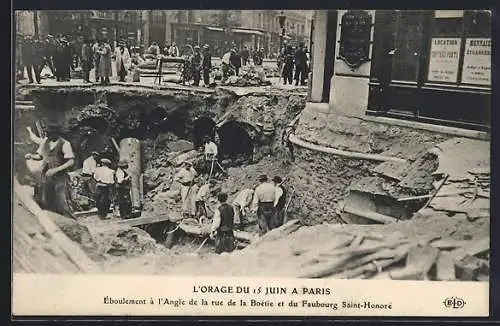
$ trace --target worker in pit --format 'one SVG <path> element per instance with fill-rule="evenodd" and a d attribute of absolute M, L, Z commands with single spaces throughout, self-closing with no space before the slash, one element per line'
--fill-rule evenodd
<path fill-rule="evenodd" d="M 131 178 L 127 171 L 128 167 L 128 161 L 120 160 L 115 174 L 115 178 L 117 199 L 120 216 L 121 219 L 128 219 L 132 217 L 132 211 L 131 188 Z"/>
<path fill-rule="evenodd" d="M 259 235 L 261 236 L 268 232 L 271 228 L 270 229 L 271 224 L 274 219 L 275 209 L 274 204 L 276 197 L 276 192 L 275 185 L 269 182 L 267 175 L 260 175 L 259 180 L 260 184 L 255 188 L 253 200 L 252 205 L 252 211 L 257 212 L 259 227 Z"/>
<path fill-rule="evenodd" d="M 196 209 L 195 205 L 190 204 L 196 200 L 192 200 L 197 193 L 193 191 L 193 187 L 195 183 L 195 179 L 198 174 L 194 168 L 192 167 L 192 163 L 185 161 L 184 165 L 174 177 L 174 181 L 181 183 L 181 190 L 180 188 L 182 207 L 182 212 L 184 216 L 190 216 L 194 217 L 196 214 Z"/>
<path fill-rule="evenodd" d="M 205 138 L 204 153 L 205 161 L 209 171 L 209 179 L 210 177 L 211 179 L 212 175 L 217 175 L 219 171 L 218 170 L 219 166 L 217 161 L 218 155 L 218 148 L 216 144 L 208 137 Z"/>
<path fill-rule="evenodd" d="M 283 186 L 284 180 L 278 176 L 273 177 L 273 182 L 275 186 L 276 194 L 274 203 L 275 211 L 274 217 L 276 218 L 272 222 L 271 227 L 272 229 L 280 227 L 283 224 L 285 211 L 285 204 L 287 193 L 286 189 Z"/>
<path fill-rule="evenodd" d="M 74 218 L 73 211 L 71 207 L 69 179 L 66 173 L 75 165 L 75 156 L 70 142 L 62 137 L 62 131 L 60 126 L 56 124 L 49 124 L 46 129 L 46 137 L 42 138 L 38 137 L 29 129 L 31 140 L 40 146 L 35 154 L 27 154 L 26 159 L 43 160 L 41 168 L 41 173 L 38 178 L 34 191 L 34 196 L 37 203 L 44 209 L 48 209 L 69 217 Z"/>
<path fill-rule="evenodd" d="M 95 183 L 93 179 L 94 172 L 97 167 L 97 163 L 100 159 L 98 151 L 92 151 L 89 157 L 83 161 L 83 166 L 80 174 L 82 179 L 82 184 L 86 195 L 92 198 L 95 193 Z"/>
<path fill-rule="evenodd" d="M 203 179 L 200 179 L 199 184 L 199 189 L 196 195 L 196 218 L 200 221 L 208 216 L 207 207 L 211 189 L 215 186 L 215 180 L 213 179 L 208 180 L 205 184 Z"/>
<path fill-rule="evenodd" d="M 293 163 L 294 159 L 294 149 L 293 144 L 290 140 L 290 137 L 295 131 L 293 126 L 287 126 L 284 130 L 282 136 L 282 145 L 285 145 L 288 150 L 290 154 L 291 160 Z"/>
<path fill-rule="evenodd" d="M 232 206 L 226 203 L 228 197 L 226 193 L 219 193 L 218 198 L 219 206 L 215 209 L 214 216 L 211 228 L 210 238 L 215 239 L 215 252 L 219 254 L 223 252 L 232 252 L 235 248 L 235 241 L 233 227 L 234 229 L 234 211 Z"/>
<path fill-rule="evenodd" d="M 253 189 L 246 188 L 237 193 L 235 198 L 232 203 L 234 208 L 235 216 L 234 220 L 236 229 L 240 229 L 245 224 L 246 216 L 250 209 L 252 202 L 254 193 Z"/>
<path fill-rule="evenodd" d="M 112 189 L 114 185 L 115 181 L 115 171 L 111 167 L 112 161 L 106 158 L 102 158 L 100 161 L 101 165 L 95 169 L 94 176 L 96 183 L 96 189 L 95 200 L 98 214 L 101 219 L 106 219 L 109 212 L 112 199 Z"/>

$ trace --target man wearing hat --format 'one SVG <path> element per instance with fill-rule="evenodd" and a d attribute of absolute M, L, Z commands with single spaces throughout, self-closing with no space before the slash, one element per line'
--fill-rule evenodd
<path fill-rule="evenodd" d="M 235 47 L 231 52 L 230 63 L 232 68 L 235 72 L 235 76 L 239 76 L 239 70 L 241 67 L 241 57 L 237 49 Z"/>
<path fill-rule="evenodd" d="M 276 189 L 274 184 L 269 182 L 267 175 L 261 175 L 259 178 L 260 184 L 255 188 L 252 206 L 252 211 L 257 212 L 259 227 L 259 235 L 261 236 L 268 232 L 271 228 L 271 224 L 274 219 L 275 212 L 275 208 L 274 204 L 276 197 Z"/>
<path fill-rule="evenodd" d="M 226 193 L 219 193 L 218 198 L 219 206 L 215 209 L 214 214 L 211 230 L 210 237 L 215 240 L 215 251 L 218 255 L 223 252 L 231 252 L 235 249 L 234 226 L 234 211 L 232 206 L 227 203 L 227 199 L 228 197 Z"/>
<path fill-rule="evenodd" d="M 196 216 L 196 209 L 194 197 L 197 193 L 193 189 L 194 182 L 196 177 L 198 173 L 196 171 L 192 166 L 191 162 L 185 161 L 184 165 L 174 177 L 174 181 L 181 183 L 180 194 L 181 192 L 182 210 L 183 214 L 189 216 Z"/>
<path fill-rule="evenodd" d="M 83 74 L 83 81 L 86 83 L 90 83 L 90 71 L 93 67 L 94 56 L 91 43 L 89 39 L 85 37 L 81 50 L 81 63 Z"/>
<path fill-rule="evenodd" d="M 115 178 L 117 194 L 117 198 L 120 215 L 121 219 L 127 219 L 131 217 L 132 211 L 131 188 L 131 180 L 130 176 L 127 171 L 128 167 L 128 161 L 120 160 L 115 174 Z"/>
<path fill-rule="evenodd" d="M 125 41 L 121 40 L 116 48 L 114 53 L 116 68 L 117 75 L 119 79 L 120 82 L 124 82 L 128 71 L 130 69 L 131 61 L 130 53 L 129 52 L 125 45 Z"/>
<path fill-rule="evenodd" d="M 203 59 L 202 63 L 203 75 L 204 86 L 208 87 L 210 83 L 210 72 L 212 69 L 211 56 L 210 49 L 208 44 L 203 45 Z"/>
<path fill-rule="evenodd" d="M 100 158 L 101 165 L 95 169 L 94 175 L 94 179 L 96 182 L 96 192 L 95 199 L 96 205 L 98 212 L 99 218 L 105 219 L 110 210 L 111 202 L 112 188 L 114 184 L 115 180 L 115 173 L 113 169 L 111 169 L 111 160 L 104 158 Z"/>
<path fill-rule="evenodd" d="M 194 82 L 193 85 L 195 86 L 199 86 L 199 84 L 201 77 L 201 72 L 203 68 L 202 66 L 203 60 L 203 56 L 200 51 L 200 47 L 197 45 L 195 46 L 194 47 L 194 51 L 191 62 L 192 66 L 193 78 Z"/>
<path fill-rule="evenodd" d="M 70 200 L 68 178 L 65 172 L 69 171 L 74 165 L 75 161 L 75 156 L 70 142 L 62 138 L 62 131 L 59 125 L 55 124 L 49 124 L 46 129 L 46 138 L 40 138 L 39 147 L 36 154 L 43 159 L 41 170 L 42 172 L 35 188 L 35 199 L 43 209 L 49 209 L 69 217 L 73 217 Z"/>

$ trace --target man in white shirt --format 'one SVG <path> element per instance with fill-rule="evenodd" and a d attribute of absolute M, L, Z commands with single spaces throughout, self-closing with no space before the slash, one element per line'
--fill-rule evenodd
<path fill-rule="evenodd" d="M 235 221 L 235 227 L 238 228 L 240 227 L 245 217 L 249 210 L 252 203 L 254 191 L 253 189 L 245 188 L 238 193 L 233 201 L 233 206 L 235 214 L 234 223 Z"/>
<path fill-rule="evenodd" d="M 180 193 L 181 191 L 182 210 L 183 214 L 188 215 L 195 216 L 196 214 L 195 200 L 192 200 L 196 194 L 192 189 L 195 183 L 195 179 L 198 174 L 190 162 L 185 162 L 184 165 L 174 177 L 174 181 L 179 182 L 181 185 Z"/>
<path fill-rule="evenodd" d="M 230 59 L 233 53 L 233 50 L 229 50 L 223 55 L 222 59 L 221 68 L 223 75 L 223 79 L 221 80 L 225 81 L 228 78 L 230 67 L 231 66 Z"/>
<path fill-rule="evenodd" d="M 274 184 L 269 182 L 267 175 L 261 175 L 259 178 L 260 184 L 255 188 L 253 200 L 252 205 L 252 211 L 257 212 L 259 227 L 259 235 L 261 236 L 268 232 L 271 228 L 271 224 L 274 219 L 275 211 L 274 203 L 276 198 L 276 190 Z"/>
<path fill-rule="evenodd" d="M 41 174 L 34 191 L 35 199 L 40 206 L 45 209 L 49 209 L 64 215 L 74 218 L 71 207 L 70 196 L 70 190 L 68 182 L 68 177 L 65 173 L 73 167 L 75 162 L 75 156 L 70 142 L 62 138 L 62 131 L 60 126 L 56 124 L 49 124 L 46 131 L 47 136 L 43 138 L 38 137 L 29 129 L 30 137 L 32 141 L 39 145 L 36 155 L 28 154 L 27 158 L 42 160 Z"/>
<path fill-rule="evenodd" d="M 127 171 L 128 167 L 128 162 L 122 160 L 118 162 L 118 167 L 115 173 L 115 177 L 117 194 L 117 198 L 118 206 L 120 214 L 120 218 L 127 219 L 131 217 L 132 212 L 131 189 L 131 180 L 130 176 Z"/>
<path fill-rule="evenodd" d="M 115 171 L 111 167 L 111 162 L 108 158 L 101 159 L 101 166 L 96 168 L 94 174 L 94 178 L 96 182 L 96 206 L 98 210 L 98 214 L 100 218 L 105 219 L 109 212 L 111 204 L 111 196 L 112 188 L 115 182 Z"/>
<path fill-rule="evenodd" d="M 272 222 L 271 228 L 275 228 L 280 227 L 283 223 L 284 217 L 284 213 L 286 197 L 286 191 L 283 185 L 283 179 L 278 176 L 273 177 L 273 182 L 275 186 L 276 192 L 276 197 L 274 202 L 275 212 L 275 218 Z"/>
<path fill-rule="evenodd" d="M 95 190 L 95 184 L 93 178 L 92 178 L 96 168 L 97 168 L 97 162 L 99 159 L 99 153 L 96 151 L 92 151 L 91 155 L 83 161 L 83 166 L 81 172 L 81 176 L 83 187 L 89 196 L 93 197 Z"/>

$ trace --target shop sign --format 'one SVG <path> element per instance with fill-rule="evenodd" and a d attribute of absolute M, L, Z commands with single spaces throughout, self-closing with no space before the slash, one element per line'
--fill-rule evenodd
<path fill-rule="evenodd" d="M 457 82 L 459 58 L 461 42 L 461 38 L 432 38 L 431 50 L 430 52 L 428 81 L 455 83 Z"/>
<path fill-rule="evenodd" d="M 343 60 L 351 69 L 355 69 L 365 62 L 369 61 L 369 55 L 372 19 L 372 15 L 365 11 L 361 10 L 349 10 L 342 16 L 339 55 L 339 59 Z"/>
<path fill-rule="evenodd" d="M 491 38 L 470 38 L 466 40 L 462 76 L 461 82 L 464 83 L 479 85 L 491 85 Z"/>

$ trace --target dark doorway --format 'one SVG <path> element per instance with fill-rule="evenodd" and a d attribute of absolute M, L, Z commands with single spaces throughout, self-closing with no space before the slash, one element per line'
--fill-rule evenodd
<path fill-rule="evenodd" d="M 229 121 L 223 125 L 219 128 L 218 133 L 220 139 L 219 150 L 219 155 L 222 159 L 227 158 L 236 158 L 240 156 L 251 159 L 253 155 L 254 146 L 253 141 L 241 123 L 234 121 Z"/>
<path fill-rule="evenodd" d="M 208 117 L 200 117 L 194 121 L 193 126 L 193 144 L 196 149 L 203 145 L 205 137 L 208 137 L 212 140 L 214 140 L 215 136 L 216 123 L 212 119 Z"/>
<path fill-rule="evenodd" d="M 336 40 L 337 16 L 337 10 L 329 10 L 327 17 L 327 27 L 325 57 L 324 73 L 323 82 L 323 89 L 321 102 L 329 102 L 330 91 L 331 85 L 331 79 L 333 75 L 334 71 L 335 54 Z"/>

